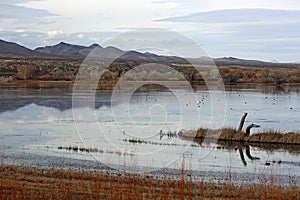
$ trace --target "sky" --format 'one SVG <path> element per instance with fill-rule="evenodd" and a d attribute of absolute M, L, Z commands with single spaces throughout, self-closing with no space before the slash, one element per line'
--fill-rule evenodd
<path fill-rule="evenodd" d="M 32 49 L 40 46 L 53 45 L 62 41 L 75 44 L 88 45 L 95 43 L 101 44 L 108 39 L 120 33 L 142 28 L 157 28 L 175 31 L 191 39 L 203 47 L 210 57 L 236 57 L 248 59 L 256 59 L 268 61 L 295 62 L 300 62 L 300 1 L 296 0 L 221 0 L 125 0 L 121 1 L 101 0 L 87 0 L 83 1 L 59 0 L 0 0 L 0 39 L 18 43 Z"/>

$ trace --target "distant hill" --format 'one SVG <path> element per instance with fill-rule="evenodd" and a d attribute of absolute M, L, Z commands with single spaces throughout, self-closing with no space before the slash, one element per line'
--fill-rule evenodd
<path fill-rule="evenodd" d="M 103 48 L 98 44 L 93 44 L 87 47 L 87 46 L 76 45 L 63 42 L 60 42 L 60 43 L 53 46 L 39 47 L 34 50 L 34 51 L 45 54 L 45 55 L 52 56 L 70 58 L 80 58 L 84 59 L 94 48 L 97 48 L 97 56 L 103 57 L 106 58 L 113 58 L 118 55 L 123 53 L 123 51 L 119 49 L 112 47 Z"/>
<path fill-rule="evenodd" d="M 70 44 L 63 42 L 53 46 L 39 47 L 34 50 L 34 51 L 52 56 L 56 56 L 74 58 L 84 58 L 95 48 L 97 48 L 94 53 L 98 58 L 117 58 L 121 60 L 134 60 L 138 61 L 159 62 L 186 62 L 185 59 L 173 56 L 160 56 L 155 54 L 149 53 L 142 53 L 135 51 L 124 51 L 115 47 L 109 46 L 104 48 L 97 44 L 94 44 L 88 47 L 84 46 Z"/>
<path fill-rule="evenodd" d="M 250 60 L 242 59 L 231 57 L 225 57 L 221 58 L 217 58 L 213 60 L 216 64 L 217 65 L 227 65 L 236 66 L 261 67 L 286 67 L 294 65 L 295 64 L 289 63 L 269 62 L 254 60 Z"/>
<path fill-rule="evenodd" d="M 124 60 L 143 61 L 148 62 L 171 63 L 188 63 L 186 59 L 180 57 L 172 56 L 167 56 L 157 55 L 149 52 L 143 53 L 135 51 L 124 51 L 115 47 L 110 46 L 105 48 L 102 47 L 98 44 L 93 44 L 89 46 L 85 46 L 70 44 L 64 42 L 51 46 L 39 47 L 33 50 L 27 48 L 20 45 L 16 43 L 0 40 L 0 56 L 14 56 L 37 57 L 55 57 L 70 58 L 83 59 L 93 51 L 98 58 L 117 58 L 120 60 Z M 234 66 L 257 67 L 300 67 L 299 63 L 285 63 L 267 62 L 255 60 L 248 60 L 231 57 L 225 57 L 221 58 L 217 58 L 213 59 L 213 60 L 217 66 Z M 194 63 L 207 63 L 211 64 L 212 59 L 208 57 L 202 57 L 198 58 L 188 59 Z"/>
<path fill-rule="evenodd" d="M 27 48 L 16 43 L 10 42 L 5 41 L 0 39 L 0 55 L 3 56 L 26 56 L 35 57 L 44 56 L 44 55 L 40 53 L 33 50 Z"/>
<path fill-rule="evenodd" d="M 70 44 L 62 42 L 58 44 L 53 46 L 39 47 L 34 50 L 36 52 L 37 52 L 49 55 L 50 56 L 71 57 L 76 58 L 76 57 L 80 57 L 80 58 L 84 56 L 81 52 L 87 49 L 87 47 L 83 46 Z"/>

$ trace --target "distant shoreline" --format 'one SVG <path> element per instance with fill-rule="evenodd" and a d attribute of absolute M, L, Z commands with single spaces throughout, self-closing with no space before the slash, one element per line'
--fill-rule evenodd
<path fill-rule="evenodd" d="M 237 83 L 239 84 L 219 85 L 215 85 L 215 90 L 219 90 L 219 89 L 227 91 L 241 90 L 258 91 L 266 93 L 276 93 L 280 92 L 288 94 L 289 92 L 293 92 L 300 93 L 300 83 L 287 83 L 279 85 L 258 83 Z M 47 89 L 62 89 L 64 88 L 69 90 L 72 92 L 75 81 L 71 80 L 67 81 L 63 80 L 21 80 L 1 81 L 0 77 L 0 88 L 10 87 L 12 88 L 16 88 Z M 116 83 L 115 81 L 106 81 L 104 82 L 99 82 L 97 88 L 96 92 L 111 93 L 115 89 L 114 87 Z M 162 91 L 169 91 L 167 88 L 158 84 L 149 84 L 145 82 L 145 85 L 134 92 Z M 177 89 L 186 89 L 182 86 L 187 82 L 178 81 L 166 81 L 166 83 L 171 84 Z M 194 85 L 193 89 L 196 91 L 208 90 L 207 85 Z M 95 82 L 83 81 L 78 81 L 77 84 L 81 84 L 87 86 L 91 84 L 95 84 Z M 133 86 L 138 82 L 134 81 L 130 81 L 127 86 L 129 88 Z"/>
<path fill-rule="evenodd" d="M 103 71 L 101 63 L 96 63 L 95 66 L 85 69 L 85 74 L 82 80 L 91 80 L 95 81 L 100 80 L 98 85 L 105 90 L 111 90 L 118 81 L 128 72 L 138 66 L 146 64 L 150 66 L 144 71 L 135 71 L 134 75 L 138 77 L 130 77 L 131 81 L 140 80 L 153 80 L 154 82 L 158 80 L 177 82 L 184 81 L 191 85 L 194 89 L 203 88 L 206 84 L 207 79 L 212 84 L 218 85 L 223 84 L 227 86 L 239 86 L 255 84 L 260 85 L 281 87 L 293 85 L 300 87 L 300 66 L 296 65 L 291 67 L 284 66 L 278 67 L 274 63 L 274 68 L 270 65 L 257 67 L 250 65 L 224 64 L 218 65 L 218 72 L 222 76 L 218 78 L 211 75 L 212 71 L 210 65 L 203 65 L 199 64 L 197 68 L 201 69 L 201 73 L 190 64 L 170 63 L 154 63 L 164 65 L 175 71 L 160 72 L 151 70 L 151 62 L 117 60 L 110 64 L 108 68 Z M 0 58 L 0 83 L 32 83 L 35 81 L 47 81 L 51 82 L 64 81 L 71 83 L 80 79 L 77 75 L 83 61 L 82 59 L 76 59 L 24 58 Z M 178 75 L 172 73 L 176 71 L 183 76 L 180 79 Z"/>

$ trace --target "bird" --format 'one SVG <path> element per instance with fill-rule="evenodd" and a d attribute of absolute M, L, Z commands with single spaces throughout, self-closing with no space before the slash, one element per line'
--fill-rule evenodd
<path fill-rule="evenodd" d="M 248 126 L 247 126 L 245 135 L 248 136 L 250 135 L 250 132 L 251 128 L 258 128 L 262 126 L 255 124 L 251 123 L 253 124 L 251 124 Z"/>

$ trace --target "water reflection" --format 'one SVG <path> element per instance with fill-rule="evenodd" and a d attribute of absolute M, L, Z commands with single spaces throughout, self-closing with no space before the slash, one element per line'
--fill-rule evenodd
<path fill-rule="evenodd" d="M 298 155 L 300 152 L 300 145 L 281 144 L 263 143 L 254 143 L 240 142 L 236 142 L 219 140 L 216 142 L 218 146 L 217 147 L 218 149 L 229 150 L 234 150 L 238 151 L 240 159 L 244 166 L 247 166 L 247 161 L 245 157 L 245 154 L 250 161 L 256 160 L 260 160 L 261 158 L 254 155 L 252 155 L 251 150 L 253 148 L 257 149 L 261 152 L 279 152 L 283 151 Z M 209 144 L 215 142 L 215 141 L 206 140 L 202 139 L 195 139 L 192 141 L 202 146 L 209 146 Z M 275 162 L 279 164 L 283 163 L 295 165 L 300 166 L 300 162 L 294 161 L 281 161 L 285 159 L 286 158 L 281 158 L 276 161 L 272 161 L 274 164 Z M 264 165 L 270 165 L 270 161 L 266 160 Z"/>
<path fill-rule="evenodd" d="M 0 101 L 0 113 L 9 111 L 13 111 L 26 106 L 26 105 L 33 104 L 40 106 L 49 107 L 54 108 L 60 111 L 63 111 L 68 110 L 72 108 L 72 96 L 68 95 L 69 96 L 65 96 L 53 97 L 54 96 L 48 97 L 26 97 L 6 98 L 1 98 Z M 111 104 L 109 97 L 108 97 L 104 99 L 103 98 L 97 99 L 95 101 L 95 108 L 97 109 L 103 106 L 110 106 Z"/>
<path fill-rule="evenodd" d="M 235 126 L 240 119 L 241 113 L 249 112 L 253 122 L 259 124 L 263 127 L 256 131 L 262 131 L 269 129 L 281 130 L 282 132 L 295 131 L 299 130 L 299 124 L 300 98 L 299 93 L 292 92 L 299 92 L 300 86 L 282 86 L 278 87 L 263 85 L 244 84 L 242 85 L 235 85 L 227 86 L 226 101 L 227 101 L 226 114 L 226 122 L 223 126 Z M 25 108 L 28 105 L 33 104 L 42 107 L 49 107 L 62 112 L 72 110 L 72 100 L 73 84 L 61 82 L 57 83 L 42 83 L 30 84 L 0 84 L 0 89 L 1 93 L 0 100 L 0 113 L 9 112 Z M 182 129 L 194 129 L 198 128 L 197 124 L 190 123 L 200 116 L 201 126 L 206 127 L 213 113 L 209 113 L 211 112 L 209 91 L 204 90 L 195 92 L 201 101 L 196 104 L 190 103 L 190 97 L 185 95 L 185 91 L 180 91 L 182 94 L 181 98 L 185 100 L 188 106 L 183 108 L 189 113 L 189 120 L 183 125 Z M 175 117 L 180 117 L 180 112 L 177 105 L 171 97 L 174 96 L 169 92 L 142 92 L 140 93 L 135 93 L 136 101 L 131 103 L 137 108 L 135 111 L 142 111 L 143 105 L 150 106 L 155 103 L 165 104 Z M 111 93 L 97 93 L 96 96 L 95 108 L 98 109 L 102 107 L 111 107 Z M 146 115 L 143 111 L 137 114 L 139 122 Z M 84 91 L 87 87 L 79 85 L 83 91 L 81 95 L 83 99 L 86 97 Z M 158 102 L 150 102 L 149 99 L 151 95 Z M 80 94 L 75 96 L 80 98 Z M 216 126 L 220 125 L 218 122 Z"/>
<path fill-rule="evenodd" d="M 248 145 L 244 145 L 242 148 L 241 146 L 239 149 L 239 151 L 240 157 L 245 167 L 246 165 L 247 167 L 247 163 L 244 156 L 243 152 L 243 148 L 244 147 L 245 149 L 246 154 L 249 159 L 252 160 L 256 160 L 260 159 L 259 157 L 255 157 L 251 155 L 250 150 L 250 146 Z"/>
<path fill-rule="evenodd" d="M 226 91 L 241 91 L 250 90 L 264 93 L 265 94 L 275 94 L 280 95 L 294 93 L 300 93 L 300 86 L 299 84 L 287 85 L 276 85 L 278 86 L 263 84 L 241 84 L 237 85 L 225 85 Z"/>
<path fill-rule="evenodd" d="M 48 107 L 52 107 L 62 111 L 72 108 L 72 103 L 73 83 L 67 82 L 38 82 L 13 83 L 7 84 L 0 84 L 1 97 L 0 98 L 0 113 L 3 112 L 17 109 L 33 103 L 39 105 Z M 233 91 L 241 92 L 252 91 L 259 92 L 265 94 L 284 95 L 288 95 L 292 93 L 300 93 L 300 85 L 285 85 L 273 86 L 262 84 L 240 84 L 238 85 L 226 85 L 226 89 L 228 92 Z M 102 102 L 96 101 L 95 109 L 103 106 Z M 76 87 L 82 87 L 83 94 L 89 85 L 83 85 L 85 84 Z M 104 93 L 109 97 L 105 100 L 110 101 L 110 93 Z M 205 87 L 200 87 L 199 85 L 199 89 L 205 91 Z M 103 95 L 97 91 L 96 95 Z M 109 105 L 107 101 L 105 105 Z"/>

